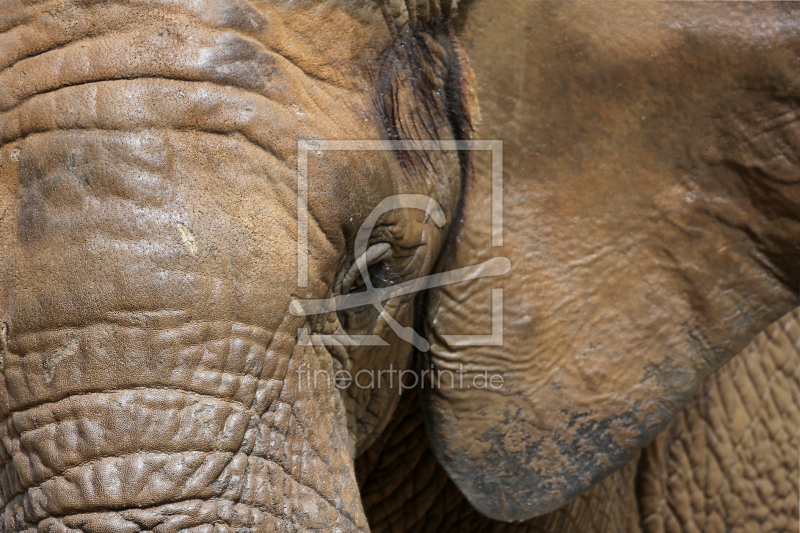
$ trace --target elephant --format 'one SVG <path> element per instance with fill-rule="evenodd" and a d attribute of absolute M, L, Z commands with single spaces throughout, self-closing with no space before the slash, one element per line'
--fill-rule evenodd
<path fill-rule="evenodd" d="M 796 529 L 800 256 L 800 194 L 798 108 L 800 6 L 793 2 L 594 2 L 538 0 L 128 0 L 0 0 L 0 441 L 3 531 L 84 532 L 192 531 L 701 531 Z"/>

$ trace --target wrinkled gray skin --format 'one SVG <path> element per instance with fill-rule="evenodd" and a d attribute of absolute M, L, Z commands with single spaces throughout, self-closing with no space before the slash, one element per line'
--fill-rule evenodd
<path fill-rule="evenodd" d="M 764 328 L 796 306 L 800 194 L 797 173 L 797 17 L 794 3 L 760 4 L 477 2 L 375 0 L 315 2 L 200 0 L 196 2 L 69 0 L 0 2 L 0 424 L 3 531 L 368 531 L 353 462 L 382 434 L 401 398 L 399 385 L 337 388 L 331 379 L 305 379 L 338 371 L 467 367 L 467 381 L 483 370 L 504 375 L 502 389 L 421 389 L 421 414 L 436 458 L 473 507 L 495 521 L 523 520 L 556 509 L 625 464 L 663 428 L 706 378 Z M 487 154 L 386 151 L 308 151 L 308 190 L 298 185 L 299 140 L 463 140 L 504 139 L 504 247 L 491 246 Z M 298 315 L 298 302 L 360 291 L 353 264 L 367 258 L 372 284 L 390 285 L 500 257 L 511 259 L 510 273 L 388 300 L 384 314 L 371 307 Z M 381 201 L 398 194 L 425 195 L 438 205 L 444 224 L 430 210 L 396 209 L 380 216 L 360 257 L 353 250 L 358 230 Z M 503 288 L 503 346 L 448 345 L 443 335 L 489 333 L 492 288 Z M 308 345 L 302 331 L 315 335 L 378 335 L 386 346 Z M 392 328 L 416 326 L 432 349 L 417 354 Z M 307 235 L 307 254 L 298 261 L 298 245 Z M 307 200 L 308 216 L 298 218 L 298 206 Z"/>

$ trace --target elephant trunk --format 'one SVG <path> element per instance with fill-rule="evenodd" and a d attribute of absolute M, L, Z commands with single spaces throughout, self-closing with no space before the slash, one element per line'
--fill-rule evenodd
<path fill-rule="evenodd" d="M 152 5 L 75 2 L 70 9 L 44 10 L 32 5 L 2 20 L 0 50 L 0 87 L 12 89 L 0 94 L 0 341 L 0 455 L 4 531 L 134 531 L 143 530 L 366 531 L 353 470 L 345 410 L 337 390 L 325 380 L 302 384 L 302 371 L 330 370 L 331 358 L 321 348 L 299 345 L 296 337 L 305 320 L 285 313 L 298 291 L 293 156 L 302 127 L 288 102 L 303 101 L 302 79 L 285 74 L 294 67 L 252 38 L 264 30 L 258 12 L 245 16 L 225 3 L 178 6 L 170 4 L 160 16 Z M 332 253 L 324 235 L 311 234 L 309 245 L 325 265 Z M 325 297 L 327 279 L 303 289 L 303 297 Z M 312 263 L 309 278 L 320 278 Z"/>
<path fill-rule="evenodd" d="M 288 339 L 268 339 L 263 331 L 234 324 L 201 325 L 187 323 L 171 328 L 151 324 L 152 332 L 130 324 L 102 324 L 19 336 L 4 354 L 5 389 L 2 398 L 6 416 L 0 427 L 3 468 L 0 477 L 3 493 L 5 531 L 38 530 L 129 531 L 147 530 L 174 531 L 211 524 L 262 531 L 308 529 L 357 530 L 360 510 L 356 488 L 346 486 L 351 467 L 325 439 L 343 439 L 344 429 L 336 426 L 331 391 L 298 397 L 301 388 L 289 356 L 265 349 Z M 299 363 L 304 358 L 299 346 L 293 355 Z"/>

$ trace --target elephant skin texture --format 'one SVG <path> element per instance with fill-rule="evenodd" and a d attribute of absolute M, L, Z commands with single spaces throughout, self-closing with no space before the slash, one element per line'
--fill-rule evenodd
<path fill-rule="evenodd" d="M 458 527 L 468 530 L 775 531 L 796 526 L 797 352 L 797 300 L 800 289 L 800 110 L 800 6 L 793 2 L 608 2 L 489 0 L 0 0 L 0 480 L 4 532 L 78 533 L 443 531 Z M 426 372 L 433 377 L 459 371 L 469 384 L 482 374 L 499 378 L 498 387 L 424 386 Z M 450 336 L 493 333 L 498 319 L 503 342 L 476 343 Z M 483 151 L 473 141 L 502 141 L 502 154 Z M 502 169 L 503 191 L 497 194 L 491 173 Z M 379 381 L 341 380 L 367 372 Z M 780 317 L 733 363 L 723 366 Z"/>
<path fill-rule="evenodd" d="M 422 367 L 443 370 L 467 369 L 466 381 L 478 372 L 503 372 L 502 389 L 430 388 L 422 391 L 428 436 L 442 466 L 475 507 L 494 519 L 522 520 L 557 508 L 633 458 L 697 392 L 706 377 L 745 347 L 759 332 L 797 306 L 800 289 L 800 171 L 799 99 L 800 4 L 793 2 L 531 2 L 503 0 L 470 4 L 460 36 L 475 75 L 482 118 L 475 137 L 503 140 L 503 246 L 493 246 L 492 226 L 469 221 L 491 219 L 491 160 L 485 153 L 476 153 L 474 179 L 469 183 L 457 242 L 445 256 L 443 270 L 463 268 L 501 257 L 511 259 L 512 271 L 500 279 L 482 278 L 431 290 L 426 311 L 432 347 L 422 358 Z M 503 346 L 454 345 L 443 342 L 443 334 L 492 331 L 492 291 L 503 290 Z"/>
<path fill-rule="evenodd" d="M 452 220 L 460 189 L 458 158 L 445 153 L 400 164 L 392 152 L 310 154 L 308 165 L 308 287 L 298 280 L 297 151 L 298 139 L 379 139 L 399 130 L 418 139 L 453 137 L 448 111 L 461 105 L 437 96 L 456 71 L 452 38 L 397 34 L 398 15 L 373 4 L 202 1 L 189 3 L 167 1 L 115 2 L 51 1 L 28 3 L 0 2 L 0 148 L 3 359 L 2 409 L 4 531 L 88 531 L 367 531 L 353 470 L 353 458 L 386 423 L 399 396 L 395 388 L 337 390 L 331 381 L 302 382 L 302 372 L 408 365 L 411 348 L 404 342 L 362 351 L 299 343 L 302 327 L 314 333 L 355 332 L 368 328 L 385 337 L 389 328 L 370 312 L 346 311 L 313 317 L 291 315 L 292 302 L 347 293 L 341 282 L 354 260 L 352 243 L 363 220 L 385 197 L 412 191 L 435 199 Z M 430 273 L 446 231 L 423 213 L 394 210 L 377 223 L 369 245 L 390 245 L 379 265 L 401 280 Z M 412 294 L 389 303 L 387 312 L 406 327 L 413 320 Z M 402 74 L 412 68 L 427 75 L 411 82 Z"/>
<path fill-rule="evenodd" d="M 417 398 L 407 397 L 398 408 L 392 421 L 375 445 L 357 460 L 363 502 L 373 532 L 458 533 L 689 533 L 789 532 L 798 530 L 800 466 L 800 307 L 763 331 L 742 352 L 704 381 L 699 392 L 678 414 L 662 433 L 629 463 L 563 507 L 552 512 L 515 525 L 494 521 L 478 513 L 466 500 L 441 467 L 429 447 Z"/>

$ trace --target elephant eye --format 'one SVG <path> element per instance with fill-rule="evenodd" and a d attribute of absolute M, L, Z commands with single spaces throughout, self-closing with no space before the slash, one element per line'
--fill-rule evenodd
<path fill-rule="evenodd" d="M 339 310 L 337 314 L 340 323 L 344 331 L 350 334 L 371 334 L 375 329 L 379 314 L 374 305 L 364 305 L 364 306 Z M 382 260 L 378 260 L 377 262 L 368 266 L 366 274 L 372 287 L 376 289 L 381 289 L 401 280 L 402 276 L 395 274 L 389 264 Z M 349 294 L 366 292 L 369 286 L 356 267 L 350 271 L 342 286 Z"/>
<path fill-rule="evenodd" d="M 384 287 L 392 283 L 397 277 L 385 263 L 381 263 L 370 265 L 367 270 L 369 278 L 373 287 L 378 288 Z M 367 291 L 367 285 L 361 275 L 358 275 L 354 281 L 350 285 L 348 293 L 355 293 Z"/>
<path fill-rule="evenodd" d="M 364 292 L 366 289 L 366 284 L 363 279 L 360 275 L 354 282 L 349 289 L 349 293 L 353 293 Z"/>

